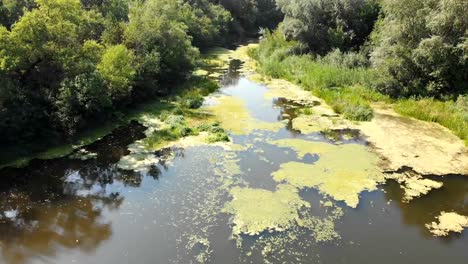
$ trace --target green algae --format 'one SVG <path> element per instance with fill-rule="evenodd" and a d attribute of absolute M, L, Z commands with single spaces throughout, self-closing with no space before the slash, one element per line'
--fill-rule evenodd
<path fill-rule="evenodd" d="M 442 188 L 443 184 L 444 183 L 424 178 L 420 175 L 415 173 L 407 172 L 405 173 L 390 173 L 386 175 L 386 178 L 396 180 L 400 185 L 400 186 L 404 191 L 404 195 L 402 201 L 407 203 L 411 201 L 416 198 L 423 196 L 427 194 L 434 189 L 438 189 Z"/>
<path fill-rule="evenodd" d="M 309 203 L 301 199 L 296 188 L 286 185 L 279 185 L 275 192 L 261 189 L 234 187 L 230 192 L 233 200 L 226 204 L 223 211 L 233 215 L 233 236 L 237 236 L 241 234 L 257 235 L 265 231 L 281 231 L 286 230 L 292 226 L 299 218 L 298 210 L 303 207 L 310 207 Z"/>
<path fill-rule="evenodd" d="M 282 140 L 269 141 L 268 143 L 284 148 L 290 148 L 294 150 L 297 154 L 299 158 L 303 158 L 307 154 L 318 154 L 318 155 L 326 153 L 333 152 L 336 150 L 336 146 L 328 143 L 322 142 L 311 141 L 299 139 L 280 139 Z"/>
<path fill-rule="evenodd" d="M 228 96 L 225 96 L 217 98 L 218 104 L 206 108 L 213 113 L 222 125 L 222 127 L 234 134 L 241 135 L 245 135 L 257 130 L 277 131 L 285 126 L 283 122 L 266 122 L 253 118 L 248 111 L 244 101 L 240 98 Z"/>
<path fill-rule="evenodd" d="M 197 251 L 195 254 L 195 260 L 199 263 L 206 263 L 209 259 L 213 251 L 210 244 L 209 240 L 206 238 L 195 235 L 189 236 L 189 240 L 187 244 L 187 250 L 192 251 Z"/>
<path fill-rule="evenodd" d="M 385 177 L 377 168 L 378 157 L 368 151 L 365 146 L 352 144 L 342 145 L 333 145 L 325 146 L 318 142 L 309 142 L 302 140 L 285 140 L 277 142 L 272 142 L 280 146 L 289 146 L 298 152 L 298 156 L 301 157 L 308 153 L 313 154 L 319 154 L 319 160 L 313 164 L 307 164 L 299 162 L 290 162 L 282 164 L 279 170 L 272 174 L 274 180 L 281 183 L 285 182 L 299 188 L 315 188 L 339 201 L 343 201 L 349 206 L 355 208 L 359 202 L 359 194 L 365 190 L 370 191 L 377 189 L 377 184 L 385 181 Z"/>
<path fill-rule="evenodd" d="M 93 152 L 91 152 L 85 149 L 81 149 L 77 151 L 69 156 L 70 159 L 76 159 L 84 161 L 87 160 L 91 159 L 95 159 L 96 158 L 98 154 Z"/>

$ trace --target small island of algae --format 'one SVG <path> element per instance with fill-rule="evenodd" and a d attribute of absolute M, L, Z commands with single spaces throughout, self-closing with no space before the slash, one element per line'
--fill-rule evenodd
<path fill-rule="evenodd" d="M 250 133 L 256 130 L 261 130 L 276 131 L 284 127 L 286 124 L 279 122 L 266 122 L 258 120 L 251 116 L 249 112 L 246 107 L 245 102 L 240 98 L 229 96 L 224 96 L 217 99 L 218 104 L 206 108 L 213 113 L 221 123 L 223 128 L 230 131 L 234 134 L 241 135 L 245 135 Z"/>
<path fill-rule="evenodd" d="M 257 235 L 264 231 L 281 231 L 290 228 L 299 218 L 298 210 L 303 207 L 310 207 L 309 203 L 301 199 L 296 188 L 288 185 L 279 185 L 275 192 L 262 189 L 246 188 L 235 187 L 230 192 L 233 198 L 224 208 L 224 212 L 228 213 L 233 215 L 233 236 L 237 236 L 241 234 Z"/>
<path fill-rule="evenodd" d="M 349 206 L 355 208 L 359 202 L 359 194 L 365 190 L 370 191 L 377 189 L 377 184 L 385 181 L 385 176 L 377 169 L 377 165 L 378 158 L 372 153 L 367 150 L 365 146 L 352 144 L 342 145 L 334 145 L 330 144 L 326 147 L 320 143 L 314 142 L 309 142 L 302 140 L 287 141 L 280 141 L 275 143 L 284 146 L 289 146 L 298 152 L 298 156 L 303 156 L 307 153 L 319 153 L 319 160 L 313 164 L 307 164 L 299 162 L 289 162 L 281 165 L 279 170 L 271 174 L 276 182 L 285 182 L 299 188 L 315 188 L 339 201 L 343 201 Z"/>
<path fill-rule="evenodd" d="M 442 212 L 437 218 L 438 222 L 433 222 L 425 225 L 434 236 L 447 236 L 451 232 L 461 233 L 464 229 L 468 227 L 468 216 L 460 215 L 454 212 Z"/>

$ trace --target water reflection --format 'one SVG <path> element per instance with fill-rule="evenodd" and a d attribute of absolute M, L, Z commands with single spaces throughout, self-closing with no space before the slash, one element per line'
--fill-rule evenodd
<path fill-rule="evenodd" d="M 229 156 L 222 148 L 200 147 L 188 149 L 164 149 L 154 153 L 162 160 L 145 173 L 118 170 L 116 164 L 122 156 L 129 154 L 126 146 L 143 137 L 145 128 L 135 122 L 118 130 L 85 149 L 98 154 L 97 158 L 84 161 L 65 158 L 46 161 L 35 160 L 25 169 L 1 169 L 0 194 L 0 262 L 15 263 L 37 262 L 44 263 L 70 263 L 71 255 L 82 263 L 168 263 L 170 259 L 177 263 L 194 263 L 197 256 L 212 249 L 210 263 L 261 263 L 266 260 L 261 251 L 253 251 L 251 247 L 259 237 L 245 236 L 244 247 L 240 250 L 229 237 L 231 233 L 230 216 L 219 213 L 224 203 L 231 198 L 224 192 L 216 192 L 225 182 L 219 182 L 214 171 L 224 167 L 223 160 L 232 159 L 235 171 L 238 164 L 240 171 L 233 179 L 250 187 L 275 191 L 277 184 L 270 175 L 284 162 L 297 161 L 313 164 L 319 156 L 307 154 L 302 160 L 292 151 L 269 144 L 269 140 L 292 138 L 347 144 L 366 144 L 357 130 L 335 130 L 303 135 L 291 128 L 291 120 L 296 117 L 301 105 L 282 98 L 266 101 L 264 94 L 268 88 L 239 76 L 240 61 L 233 61 L 222 81 L 225 86 L 221 92 L 244 100 L 248 109 L 255 118 L 270 122 L 288 120 L 288 125 L 279 131 L 256 131 L 248 135 L 232 135 L 234 143 L 248 147 Z M 273 253 L 286 263 L 409 263 L 437 263 L 446 256 L 451 256 L 450 263 L 465 263 L 466 259 L 466 235 L 453 235 L 446 239 L 431 238 L 424 226 L 442 211 L 454 211 L 468 215 L 468 181 L 463 177 L 451 176 L 443 179 L 444 187 L 408 204 L 402 202 L 403 190 L 393 181 L 381 187 L 385 190 L 362 194 L 359 207 L 354 209 L 344 207 L 346 212 L 341 223 L 337 223 L 337 228 L 343 240 L 321 244 L 313 244 L 309 232 L 292 244 L 284 244 L 283 250 Z M 321 202 L 331 200 L 314 189 L 308 189 L 300 192 L 301 197 L 311 203 L 313 213 L 322 217 L 325 213 Z M 164 161 L 167 156 L 175 157 L 171 163 Z M 209 242 L 209 248 L 205 242 L 205 237 Z M 193 247 L 187 247 L 192 241 Z"/>
<path fill-rule="evenodd" d="M 115 164 L 121 156 L 128 153 L 127 145 L 139 138 L 143 137 L 143 127 L 135 123 L 129 125 L 119 128 L 112 134 L 91 145 L 87 148 L 100 154 L 97 158 L 85 161 L 64 158 L 52 160 L 35 160 L 27 168 L 19 169 L 5 169 L 1 171 L 4 177 L 0 184 L 0 246 L 3 257 L 7 263 L 26 263 L 29 259 L 51 257 L 55 255 L 57 251 L 64 248 L 72 249 L 78 249 L 84 252 L 91 252 L 104 241 L 110 238 L 112 234 L 111 224 L 102 220 L 102 210 L 110 211 L 118 209 L 122 205 L 124 198 L 115 186 L 131 187 L 135 188 L 140 186 L 144 177 L 148 176 L 157 180 L 161 172 L 159 168 L 155 166 L 145 175 L 138 173 L 119 170 Z"/>
<path fill-rule="evenodd" d="M 114 208 L 118 208 L 124 199 L 110 196 L 105 199 L 97 199 L 90 197 L 79 199 L 68 199 L 61 202 L 37 204 L 31 207 L 28 203 L 22 204 L 16 204 L 16 215 L 11 217 L 6 217 L 3 215 L 0 225 L 0 245 L 4 259 L 9 263 L 24 263 L 30 259 L 39 257 L 41 258 L 54 256 L 58 248 L 79 249 L 85 252 L 91 252 L 100 244 L 111 236 L 112 231 L 109 223 L 102 222 L 101 215 L 103 207 Z"/>
<path fill-rule="evenodd" d="M 226 74 L 224 74 L 221 78 L 220 82 L 221 86 L 232 86 L 237 85 L 238 81 L 239 81 L 240 73 L 239 71 L 242 65 L 242 61 L 238 60 L 231 60 L 228 68 Z"/>

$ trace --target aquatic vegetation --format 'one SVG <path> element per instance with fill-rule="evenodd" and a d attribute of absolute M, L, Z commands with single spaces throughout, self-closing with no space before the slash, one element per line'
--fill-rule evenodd
<path fill-rule="evenodd" d="M 405 192 L 403 199 L 404 202 L 409 202 L 414 199 L 421 196 L 425 195 L 434 189 L 438 189 L 442 187 L 443 183 L 428 179 L 425 179 L 421 176 L 413 173 L 411 176 L 409 173 L 394 173 L 386 176 L 387 179 L 395 179 L 399 183 L 401 187 Z"/>
<path fill-rule="evenodd" d="M 307 134 L 316 132 L 320 132 L 332 129 L 346 129 L 350 125 L 343 120 L 338 118 L 320 115 L 314 114 L 309 115 L 301 115 L 297 117 L 292 120 L 292 128 L 299 131 L 304 134 Z"/>
<path fill-rule="evenodd" d="M 237 236 L 241 234 L 256 235 L 266 231 L 281 231 L 290 228 L 299 218 L 298 210 L 303 207 L 309 207 L 309 204 L 301 199 L 296 188 L 286 185 L 279 185 L 276 191 L 272 192 L 267 190 L 259 189 L 235 187 L 230 192 L 233 198 L 231 202 L 227 203 L 223 211 L 233 215 L 233 236 Z"/>
<path fill-rule="evenodd" d="M 274 180 L 281 183 L 285 182 L 299 188 L 313 187 L 330 196 L 339 201 L 344 201 L 349 207 L 356 207 L 359 202 L 359 194 L 365 190 L 370 191 L 377 189 L 377 184 L 385 181 L 385 177 L 377 168 L 378 157 L 367 150 L 365 146 L 352 144 L 340 145 L 334 145 L 328 144 L 329 146 L 311 143 L 301 140 L 289 140 L 276 142 L 281 146 L 289 146 L 297 151 L 299 157 L 303 157 L 306 153 L 315 154 L 319 154 L 319 160 L 313 164 L 309 164 L 298 162 L 291 162 L 282 164 L 279 170 L 272 174 Z"/>
<path fill-rule="evenodd" d="M 228 96 L 224 96 L 217 99 L 217 105 L 207 107 L 207 109 L 213 113 L 220 122 L 223 128 L 235 134 L 239 135 L 243 135 L 248 134 L 256 130 L 261 130 L 276 131 L 284 127 L 284 123 L 278 122 L 266 122 L 253 118 L 248 111 L 243 100 L 239 98 Z"/>
<path fill-rule="evenodd" d="M 198 248 L 198 252 L 199 253 L 195 254 L 195 260 L 199 263 L 206 263 L 208 260 L 213 251 L 210 244 L 209 240 L 207 238 L 203 238 L 195 235 L 192 235 L 189 239 L 187 246 L 187 250 L 196 251 L 197 251 Z"/>
<path fill-rule="evenodd" d="M 386 105 L 374 105 L 375 117 L 371 122 L 361 123 L 355 127 L 360 130 L 374 149 L 386 162 L 381 164 L 382 168 L 387 171 L 393 172 L 405 167 L 408 167 L 420 175 L 431 175 L 468 174 L 468 150 L 463 141 L 458 138 L 445 128 L 435 123 L 421 121 L 399 115 Z"/>
<path fill-rule="evenodd" d="M 448 236 L 450 232 L 460 233 L 465 229 L 463 228 L 468 228 L 468 216 L 460 215 L 454 212 L 441 212 L 441 214 L 436 217 L 438 222 L 433 222 L 425 225 L 434 236 Z"/>
<path fill-rule="evenodd" d="M 98 154 L 93 152 L 91 152 L 85 149 L 80 149 L 68 157 L 71 159 L 87 160 L 96 158 Z"/>
<path fill-rule="evenodd" d="M 156 165 L 159 161 L 157 157 L 152 153 L 132 153 L 129 155 L 125 156 L 121 158 L 117 165 L 120 169 L 126 170 L 130 170 L 138 172 L 143 172 L 148 171 L 150 167 Z"/>

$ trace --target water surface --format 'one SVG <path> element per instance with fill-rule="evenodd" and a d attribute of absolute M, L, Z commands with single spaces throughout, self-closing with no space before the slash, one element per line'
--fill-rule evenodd
<path fill-rule="evenodd" d="M 226 162 L 239 165 L 241 171 L 231 172 L 240 185 L 274 191 L 278 184 L 271 176 L 284 162 L 297 161 L 313 164 L 318 158 L 315 154 L 299 158 L 293 151 L 270 144 L 269 140 L 292 138 L 333 143 L 338 140 L 343 144 L 367 144 L 354 130 L 350 139 L 337 131 L 332 138 L 322 133 L 303 135 L 291 129 L 290 123 L 278 131 L 255 131 L 247 135 L 231 135 L 234 143 L 249 147 L 240 151 L 230 151 L 214 146 L 202 146 L 183 149 L 167 149 L 154 154 L 162 159 L 147 172 L 142 173 L 119 170 L 116 165 L 122 156 L 128 154 L 127 145 L 144 137 L 144 127 L 136 123 L 118 129 L 108 136 L 86 148 L 98 154 L 97 158 L 84 161 L 66 158 L 51 160 L 36 160 L 23 169 L 4 169 L 0 171 L 0 263 L 196 263 L 200 261 L 208 263 L 388 263 L 468 263 L 468 232 L 443 238 L 432 237 L 424 225 L 431 222 L 442 211 L 454 211 L 468 215 L 468 179 L 460 175 L 443 178 L 444 187 L 409 203 L 402 203 L 403 192 L 397 183 L 390 181 L 375 191 L 362 193 L 358 207 L 354 209 L 321 194 L 313 188 L 301 190 L 300 197 L 312 205 L 302 213 L 325 218 L 330 212 L 322 203 L 331 200 L 334 206 L 343 210 L 343 215 L 333 224 L 340 238 L 324 242 L 316 242 L 312 234 L 299 228 L 292 233 L 298 237 L 291 239 L 291 232 L 265 232 L 256 236 L 243 235 L 240 246 L 232 237 L 232 216 L 220 211 L 231 198 L 215 171 L 226 169 Z M 266 100 L 264 94 L 268 88 L 238 75 L 239 61 L 235 61 L 221 81 L 223 87 L 218 93 L 243 99 L 251 115 L 260 121 L 273 122 L 293 118 L 298 105 L 281 98 Z M 263 252 L 267 246 L 273 249 L 267 253 Z"/>

